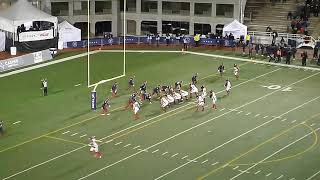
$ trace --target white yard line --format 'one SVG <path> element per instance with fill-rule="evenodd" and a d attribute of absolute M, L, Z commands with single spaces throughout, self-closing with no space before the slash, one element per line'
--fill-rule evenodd
<path fill-rule="evenodd" d="M 320 175 L 320 171 L 317 172 L 305 180 L 310 180 L 317 176 L 319 173 Z"/>
<path fill-rule="evenodd" d="M 251 114 L 251 112 L 250 112 L 246 114 L 247 116 Z"/>
<path fill-rule="evenodd" d="M 256 171 L 254 174 L 256 175 L 260 173 L 262 171 L 260 170 Z"/>
<path fill-rule="evenodd" d="M 122 142 L 119 142 L 114 145 L 116 146 L 122 144 Z"/>
<path fill-rule="evenodd" d="M 272 119 L 250 130 L 246 132 L 245 132 L 238 136 L 233 138 L 222 144 L 221 144 L 218 146 L 195 158 L 193 159 L 196 160 L 219 149 L 224 146 L 246 135 L 257 129 L 266 125 L 276 120 L 277 119 L 276 117 Z M 160 179 L 182 168 L 190 163 L 191 162 L 187 162 L 171 170 L 155 179 L 156 180 Z M 285 115 L 302 107 L 307 104 L 316 100 L 320 98 L 320 96 L 316 97 L 311 100 L 300 105 L 295 107 L 296 108 L 290 109 L 290 110 L 286 112 L 281 115 L 279 116 L 281 116 Z M 227 163 L 226 165 L 228 165 Z M 266 98 L 266 95 L 265 96 Z"/>
<path fill-rule="evenodd" d="M 222 109 L 219 110 L 221 111 L 226 110 L 224 109 L 226 108 L 222 108 Z"/>
<path fill-rule="evenodd" d="M 265 116 L 263 118 L 265 119 L 266 118 L 270 116 Z"/>
<path fill-rule="evenodd" d="M 82 135 L 79 137 L 82 138 L 88 135 L 86 134 Z"/>
<path fill-rule="evenodd" d="M 139 145 L 135 147 L 132 149 L 136 149 L 142 146 Z"/>
<path fill-rule="evenodd" d="M 184 159 L 188 157 L 188 155 L 185 156 L 180 159 Z"/>
<path fill-rule="evenodd" d="M 71 136 L 74 136 L 78 134 L 79 133 L 73 133 L 75 134 L 71 134 Z"/>
<path fill-rule="evenodd" d="M 214 166 L 220 163 L 218 162 L 216 162 L 211 165 Z"/>
<path fill-rule="evenodd" d="M 255 117 L 261 116 L 260 115 L 260 114 L 256 114 Z"/>
<path fill-rule="evenodd" d="M 280 175 L 277 179 L 278 180 L 284 177 L 284 175 Z"/>
<path fill-rule="evenodd" d="M 273 173 L 269 173 L 265 176 L 267 177 L 271 175 Z"/>
<path fill-rule="evenodd" d="M 131 145 L 132 144 L 128 144 L 123 147 L 125 148 Z"/>
<path fill-rule="evenodd" d="M 21 121 L 17 121 L 13 123 L 13 125 L 21 123 Z"/>
<path fill-rule="evenodd" d="M 239 114 L 243 112 L 244 111 L 240 111 L 235 114 Z"/>
<path fill-rule="evenodd" d="M 177 153 L 171 156 L 172 158 L 178 155 L 180 153 Z"/>
<path fill-rule="evenodd" d="M 160 150 L 158 149 L 153 151 L 152 150 L 152 154 L 158 152 Z"/>
<path fill-rule="evenodd" d="M 164 143 L 194 129 L 198 127 L 208 123 L 214 120 L 232 112 L 233 111 L 227 111 L 227 112 L 203 122 L 185 130 L 159 142 L 152 145 L 145 149 L 147 150 L 154 147 Z M 238 136 L 207 152 L 201 155 L 194 159 L 192 160 L 196 160 L 212 152 L 217 149 L 218 149 L 225 145 L 230 143 L 251 132 L 275 120 L 275 118 L 258 126 Z M 80 180 L 85 179 L 108 168 L 120 163 L 137 155 L 141 153 L 141 151 L 126 157 L 109 165 L 95 171 L 87 175 L 80 178 L 78 179 Z M 282 90 L 282 88 L 277 90 L 276 90 L 258 98 L 242 105 L 234 109 L 236 109 L 237 110 L 260 100 L 264 98 Z M 320 96 L 317 97 L 290 110 L 286 112 L 279 116 L 282 116 L 291 112 L 307 104 L 320 98 Z M 284 87 L 284 88 L 289 87 L 293 85 L 303 81 L 319 74 L 320 74 L 320 72 L 317 73 L 309 76 L 308 76 L 302 79 L 296 81 Z M 188 162 L 164 174 L 155 179 L 155 180 L 160 179 L 165 176 L 190 163 L 190 161 L 188 161 Z"/>
<path fill-rule="evenodd" d="M 168 152 L 164 152 L 162 155 L 162 156 L 166 154 L 168 154 Z"/>
<path fill-rule="evenodd" d="M 69 133 L 71 131 L 67 131 L 62 133 L 63 135 Z"/>
<path fill-rule="evenodd" d="M 205 161 L 201 162 L 201 164 L 203 164 L 209 161 L 207 158 Z"/>
<path fill-rule="evenodd" d="M 248 171 L 252 169 L 260 164 L 274 156 L 279 153 L 291 146 L 302 140 L 310 135 L 314 133 L 315 132 L 311 132 L 307 134 L 298 139 L 297 139 L 294 141 L 287 145 L 275 152 L 258 162 L 253 165 L 250 167 L 245 170 Z M 240 173 L 230 179 L 231 180 L 235 179 L 242 175 L 244 173 Z M 316 131 L 320 130 L 320 128 L 319 128 L 314 131 Z M 278 178 L 280 179 L 279 176 Z"/>
<path fill-rule="evenodd" d="M 281 121 L 283 122 L 287 120 L 288 119 L 282 119 Z"/>
<path fill-rule="evenodd" d="M 76 87 L 81 86 L 81 82 L 80 84 L 73 85 Z"/>
<path fill-rule="evenodd" d="M 239 166 L 237 166 L 232 169 L 235 170 L 239 168 Z"/>

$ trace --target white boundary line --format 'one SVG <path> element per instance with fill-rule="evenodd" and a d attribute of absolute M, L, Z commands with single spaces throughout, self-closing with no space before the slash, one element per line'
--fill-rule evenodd
<path fill-rule="evenodd" d="M 49 61 L 49 62 L 36 65 L 28 67 L 21 69 L 16 70 L 6 73 L 0 74 L 0 78 L 6 77 L 12 75 L 17 74 L 28 71 L 32 70 L 37 69 L 51 65 L 64 62 L 66 61 L 73 60 L 78 58 L 83 57 L 87 55 L 87 52 L 68 57 L 56 60 Z M 94 54 L 100 51 L 91 51 L 90 54 Z"/>
<path fill-rule="evenodd" d="M 292 145 L 296 143 L 305 138 L 314 133 L 315 132 L 311 132 L 309 133 L 298 139 L 297 139 L 289 144 L 283 147 L 277 151 L 268 156 L 257 163 L 256 163 L 250 167 L 245 170 L 246 171 L 248 171 L 252 169 L 258 165 L 262 163 L 275 155 L 286 149 Z M 235 176 L 230 179 L 231 180 L 235 179 L 243 174 L 242 172 L 240 173 L 239 174 Z M 320 130 L 320 128 L 319 128 L 314 131 L 316 131 Z M 280 179 L 279 177 L 281 177 L 280 175 L 278 178 Z"/>
<path fill-rule="evenodd" d="M 310 180 L 315 177 L 320 173 L 320 171 L 317 172 L 305 180 Z"/>
<path fill-rule="evenodd" d="M 208 123 L 214 120 L 232 112 L 233 111 L 227 111 L 227 112 L 203 122 L 196 125 L 172 136 L 159 142 L 152 145 L 146 148 L 146 150 L 148 150 L 154 147 L 164 143 L 194 129 L 198 127 Z M 111 164 L 93 172 L 89 174 L 78 179 L 79 180 L 85 179 L 97 173 L 122 162 L 143 152 L 144 151 L 138 151 L 138 152 L 124 158 Z M 242 105 L 234 109 L 237 110 L 253 103 L 273 94 L 282 90 L 283 89 L 279 89 L 258 98 Z M 277 118 L 274 118 L 274 119 L 267 122 L 237 137 L 232 139 L 227 142 L 222 144 L 223 145 L 218 146 L 219 148 L 249 133 L 260 127 L 261 127 L 271 122 Z M 292 83 L 284 87 L 285 88 L 293 85 L 303 81 L 319 74 L 320 74 L 320 72 L 317 73 L 312 75 L 311 75 L 299 80 Z M 286 114 L 299 108 L 315 100 L 320 98 L 320 96 L 319 96 L 315 98 L 292 109 L 281 115 L 281 116 Z M 155 179 L 155 180 L 160 179 L 165 176 L 176 170 L 177 170 L 177 168 L 173 170 Z M 192 160 L 196 160 L 208 153 L 208 152 L 204 154 Z M 181 166 L 180 165 L 178 169 L 190 163 L 190 161 Z M 213 151 L 214 150 L 210 150 L 209 153 Z"/>
<path fill-rule="evenodd" d="M 30 167 L 18 172 L 3 179 L 4 180 L 9 179 L 23 173 L 31 170 L 38 167 L 48 163 L 55 160 L 59 158 L 70 154 L 74 152 L 88 146 L 82 146 L 82 147 L 75 149 L 71 151 L 58 156 L 48 160 L 36 165 Z M 101 140 L 111 137 L 129 129 L 133 128 L 140 125 L 141 124 L 148 122 L 156 118 L 160 117 L 169 113 L 169 112 L 173 112 L 177 110 L 187 106 L 191 104 L 187 104 L 185 105 L 180 107 L 164 113 L 149 119 L 134 125 L 117 132 L 105 137 L 100 139 Z M 238 84 L 233 87 L 234 88 L 241 85 L 252 81 L 258 78 L 269 74 L 276 71 L 280 70 L 282 68 L 279 68 L 261 75 L 248 80 Z M 225 91 L 223 89 L 222 91 L 215 93 L 218 94 Z M 104 144 L 109 143 L 113 140 L 102 143 Z"/>
<path fill-rule="evenodd" d="M 255 130 L 268 124 L 278 119 L 276 118 L 274 118 L 270 120 L 248 131 L 243 133 L 240 135 L 231 139 L 228 141 L 210 150 L 195 158 L 192 160 L 197 160 L 201 158 L 206 155 L 207 155 L 224 146 L 250 133 Z M 168 172 L 154 179 L 156 180 L 160 179 L 176 171 L 189 164 L 191 163 L 189 162 L 187 162 Z M 279 116 L 281 116 L 285 115 L 302 107 L 307 104 L 320 98 L 320 96 L 317 97 L 294 108 L 286 112 L 281 115 Z M 227 164 L 223 166 L 227 166 L 229 164 Z M 274 92 L 276 92 L 275 90 Z"/>

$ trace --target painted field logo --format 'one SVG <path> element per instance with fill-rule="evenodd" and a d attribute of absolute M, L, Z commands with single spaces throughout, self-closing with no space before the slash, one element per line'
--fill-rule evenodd
<path fill-rule="evenodd" d="M 91 108 L 92 110 L 96 110 L 97 106 L 96 105 L 97 101 L 96 97 L 96 93 L 97 92 L 93 91 L 91 93 Z"/>
<path fill-rule="evenodd" d="M 272 90 L 277 90 L 283 88 L 279 85 L 272 85 L 266 86 L 262 85 L 262 87 Z M 286 87 L 281 90 L 281 91 L 285 92 L 289 92 L 292 91 L 292 87 Z"/>

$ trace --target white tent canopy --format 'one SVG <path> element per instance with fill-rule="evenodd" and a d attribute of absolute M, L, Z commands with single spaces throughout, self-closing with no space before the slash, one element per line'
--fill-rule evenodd
<path fill-rule="evenodd" d="M 54 23 L 55 29 L 57 29 L 57 21 L 58 23 L 57 17 L 52 16 L 38 9 L 26 0 L 18 0 L 18 1 L 8 8 L 1 11 L 0 12 L 0 29 L 6 31 L 13 33 L 14 33 L 18 26 L 25 23 L 29 23 L 33 21 L 45 21 Z"/>
<path fill-rule="evenodd" d="M 77 41 L 81 41 L 81 30 L 75 27 L 68 22 L 66 21 L 64 21 L 58 25 L 59 39 L 59 41 L 61 41 L 65 43 L 68 42 Z"/>
<path fill-rule="evenodd" d="M 5 33 L 0 31 L 0 52 L 3 51 L 5 51 L 5 39 L 6 41 Z"/>
<path fill-rule="evenodd" d="M 247 26 L 244 25 L 239 22 L 240 21 L 235 20 L 233 21 L 223 28 L 223 36 L 228 35 L 231 33 L 233 34 L 235 38 L 240 38 L 240 36 L 245 36 L 247 33 Z"/>

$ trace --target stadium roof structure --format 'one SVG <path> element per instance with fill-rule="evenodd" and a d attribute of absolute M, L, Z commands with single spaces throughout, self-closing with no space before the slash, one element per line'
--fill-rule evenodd
<path fill-rule="evenodd" d="M 18 0 L 18 1 L 8 8 L 0 12 L 0 29 L 6 31 L 14 33 L 17 26 L 21 26 L 20 25 L 28 22 L 37 21 L 46 21 L 51 22 L 55 24 L 55 27 L 57 27 L 57 17 L 52 16 L 42 11 L 35 7 L 30 3 L 26 0 Z"/>

